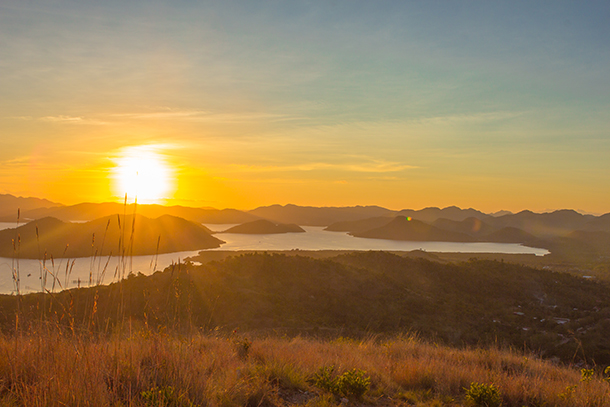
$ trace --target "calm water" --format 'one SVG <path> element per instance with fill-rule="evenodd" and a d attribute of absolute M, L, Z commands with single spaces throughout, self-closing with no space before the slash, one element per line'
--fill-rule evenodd
<path fill-rule="evenodd" d="M 526 247 L 518 244 L 490 243 L 417 242 L 408 242 L 374 239 L 356 238 L 341 232 L 325 232 L 322 227 L 311 227 L 305 226 L 306 233 L 298 233 L 267 235 L 218 234 L 217 237 L 226 242 L 220 248 L 211 250 L 290 250 L 294 249 L 309 250 L 385 250 L 400 251 L 423 250 L 433 252 L 499 253 L 504 253 L 544 255 L 550 253 L 544 249 Z M 57 277 L 55 281 L 55 290 L 89 285 L 90 278 L 95 282 L 99 278 L 104 285 L 116 280 L 115 276 L 119 267 L 119 257 L 105 257 L 95 259 L 90 258 L 64 259 L 57 259 L 54 266 L 49 260 L 45 265 L 48 270 L 46 288 L 51 290 L 53 286 L 53 278 L 51 273 Z M 120 269 L 125 270 L 125 274 L 131 272 L 149 275 L 187 257 L 196 255 L 198 251 L 187 251 L 153 256 L 134 256 L 121 265 Z M 22 292 L 41 291 L 41 275 L 44 271 L 40 260 L 20 260 L 18 264 Z M 10 293 L 15 290 L 11 271 L 18 265 L 9 258 L 0 258 L 0 293 Z M 223 231 L 235 225 L 205 225 L 214 231 Z M 0 223 L 0 229 L 15 228 L 15 223 Z"/>
<path fill-rule="evenodd" d="M 220 248 L 211 250 L 290 250 L 294 249 L 311 250 L 333 249 L 338 250 L 383 250 L 402 251 L 423 250 L 433 252 L 497 253 L 532 254 L 541 256 L 550 253 L 545 249 L 527 247 L 519 244 L 491 243 L 417 242 L 397 241 L 378 239 L 357 238 L 350 236 L 343 232 L 332 232 L 324 231 L 322 227 L 301 226 L 307 233 L 296 233 L 269 235 L 249 235 L 220 233 L 215 236 L 226 242 Z M 225 230 L 235 225 L 205 225 L 215 232 Z"/>

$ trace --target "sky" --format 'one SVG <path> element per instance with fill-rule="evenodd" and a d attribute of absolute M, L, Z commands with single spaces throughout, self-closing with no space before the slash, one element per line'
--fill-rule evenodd
<path fill-rule="evenodd" d="M 325 206 L 379 205 L 392 209 L 456 206 L 491 212 L 503 209 L 544 211 L 567 208 L 598 214 L 610 212 L 610 3 L 606 1 L 425 1 L 128 1 L 0 1 L 0 193 L 39 197 L 62 203 L 121 201 L 127 192 L 120 166 L 138 154 L 162 170 L 149 173 L 150 201 L 188 206 L 245 209 L 274 204 Z M 145 168 L 141 167 L 137 179 L 144 179 Z"/>

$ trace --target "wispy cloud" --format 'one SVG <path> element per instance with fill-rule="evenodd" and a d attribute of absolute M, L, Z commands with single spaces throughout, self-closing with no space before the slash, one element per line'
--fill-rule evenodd
<path fill-rule="evenodd" d="M 110 123 L 97 119 L 90 118 L 78 116 L 58 115 L 56 116 L 46 116 L 40 117 L 24 116 L 12 117 L 13 119 L 22 120 L 42 121 L 43 122 L 63 124 L 86 125 L 106 125 Z"/>
<path fill-rule="evenodd" d="M 356 163 L 333 163 L 317 162 L 294 165 L 250 165 L 236 164 L 228 166 L 230 171 L 237 172 L 264 173 L 267 172 L 284 172 L 326 170 L 365 173 L 389 173 L 398 172 L 406 170 L 419 168 L 416 166 L 399 163 L 376 160 L 375 161 Z"/>
<path fill-rule="evenodd" d="M 112 117 L 142 120 L 176 120 L 206 122 L 245 122 L 268 121 L 278 121 L 297 120 L 300 118 L 287 115 L 259 112 L 224 113 L 202 110 L 177 110 L 168 108 L 161 110 L 149 112 L 139 112 L 116 114 Z"/>
<path fill-rule="evenodd" d="M 524 112 L 499 111 L 497 112 L 492 112 L 456 115 L 439 116 L 419 118 L 412 121 L 412 123 L 428 125 L 448 125 L 467 124 L 471 123 L 475 124 L 479 124 L 487 122 L 492 122 L 510 119 L 521 116 Z"/>

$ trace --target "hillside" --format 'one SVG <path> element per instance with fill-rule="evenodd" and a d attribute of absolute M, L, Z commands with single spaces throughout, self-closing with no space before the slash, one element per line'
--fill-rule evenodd
<path fill-rule="evenodd" d="M 538 238 L 520 229 L 513 227 L 504 227 L 500 229 L 487 234 L 480 238 L 480 240 L 485 241 L 503 243 L 509 243 L 534 244 L 538 241 Z"/>
<path fill-rule="evenodd" d="M 468 234 L 474 237 L 481 237 L 493 233 L 497 229 L 475 217 L 470 217 L 461 221 L 457 221 L 444 218 L 440 218 L 434 221 L 432 225 L 440 229 Z"/>
<path fill-rule="evenodd" d="M 383 216 L 381 217 L 376 217 L 359 220 L 335 222 L 328 226 L 324 230 L 328 231 L 339 232 L 348 232 L 355 233 L 362 232 L 384 226 L 391 222 L 395 218 L 391 217 Z"/>
<path fill-rule="evenodd" d="M 438 241 L 461 242 L 473 242 L 477 240 L 464 233 L 442 230 L 420 221 L 403 217 L 397 217 L 390 222 L 383 226 L 362 232 L 355 232 L 351 235 L 358 237 L 395 240 L 414 241 Z"/>
<path fill-rule="evenodd" d="M 547 213 L 536 213 L 526 210 L 518 213 L 501 216 L 488 219 L 488 223 L 496 228 L 500 228 L 510 226 L 524 231 L 538 237 L 548 237 L 561 236 L 575 230 L 578 230 L 597 218 L 592 215 L 584 215 L 572 210 L 560 210 Z"/>
<path fill-rule="evenodd" d="M 15 229 L 0 230 L 0 257 L 40 259 L 47 258 L 102 256 L 115 255 L 146 255 L 220 247 L 223 241 L 212 236 L 209 230 L 203 226 L 183 219 L 167 215 L 154 219 L 150 219 L 141 215 L 132 215 L 122 216 L 114 215 L 83 223 L 69 223 L 49 217 L 30 222 Z M 18 242 L 13 247 L 13 241 Z"/>
<path fill-rule="evenodd" d="M 145 323 L 151 326 L 170 326 L 180 330 L 214 330 L 229 331 L 239 328 L 245 331 L 270 332 L 277 330 L 303 334 L 327 331 L 350 336 L 369 334 L 392 335 L 415 331 L 422 337 L 457 346 L 496 344 L 530 349 L 545 357 L 555 357 L 567 362 L 586 359 L 588 363 L 610 364 L 610 347 L 606 339 L 610 334 L 610 291 L 606 284 L 565 274 L 499 262 L 475 260 L 457 264 L 443 264 L 423 259 L 407 258 L 382 252 L 357 252 L 323 259 L 278 255 L 256 254 L 232 257 L 198 266 L 191 263 L 173 267 L 149 276 L 132 276 L 122 283 L 88 289 L 76 289 L 54 294 L 55 310 L 69 307 L 75 320 L 107 330 L 117 323 L 116 318 L 121 312 L 135 324 Z M 21 297 L 21 323 L 40 320 L 41 309 L 46 309 L 52 319 L 55 311 L 39 306 L 44 297 L 38 293 Z M 0 326 L 9 332 L 14 326 L 14 314 L 17 303 L 12 296 L 0 296 Z M 97 312 L 92 316 L 90 310 L 95 298 Z"/>
<path fill-rule="evenodd" d="M 464 209 L 454 206 L 444 208 L 432 207 L 425 208 L 420 210 L 404 209 L 395 214 L 398 216 L 409 217 L 418 220 L 430 223 L 442 218 L 460 222 L 469 218 L 475 218 L 481 220 L 485 220 L 492 217 L 472 208 Z"/>
<path fill-rule="evenodd" d="M 220 233 L 254 234 L 272 234 L 295 233 L 304 233 L 305 230 L 294 224 L 279 224 L 266 220 L 261 219 L 232 227 Z"/>
<path fill-rule="evenodd" d="M 376 206 L 335 207 L 308 207 L 289 204 L 287 205 L 274 205 L 252 209 L 249 213 L 275 222 L 288 224 L 292 223 L 307 226 L 327 226 L 335 222 L 356 220 L 379 216 L 390 216 L 395 212 L 393 211 Z"/>
<path fill-rule="evenodd" d="M 517 350 L 501 350 L 496 347 L 459 350 L 420 340 L 412 335 L 378 338 L 356 339 L 337 337 L 329 339 L 245 334 L 238 331 L 228 335 L 217 332 L 178 334 L 166 327 L 157 331 L 154 327 L 129 324 L 129 337 L 111 336 L 93 337 L 86 331 L 73 334 L 68 327 L 56 326 L 43 331 L 22 333 L 17 337 L 0 337 L 0 351 L 4 356 L 0 364 L 0 381 L 3 385 L 0 401 L 3 405 L 38 406 L 228 407 L 233 406 L 297 407 L 366 406 L 475 407 L 469 397 L 480 394 L 480 402 L 496 402 L 486 406 L 507 406 L 601 407 L 610 404 L 610 391 L 604 375 L 597 369 L 585 370 L 553 364 Z"/>

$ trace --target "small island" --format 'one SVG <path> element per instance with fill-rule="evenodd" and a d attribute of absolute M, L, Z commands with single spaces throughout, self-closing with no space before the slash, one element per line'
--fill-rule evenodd
<path fill-rule="evenodd" d="M 294 233 L 303 233 L 306 231 L 296 224 L 289 224 L 275 223 L 268 220 L 261 219 L 241 224 L 230 228 L 220 233 L 250 234 L 271 234 Z"/>

